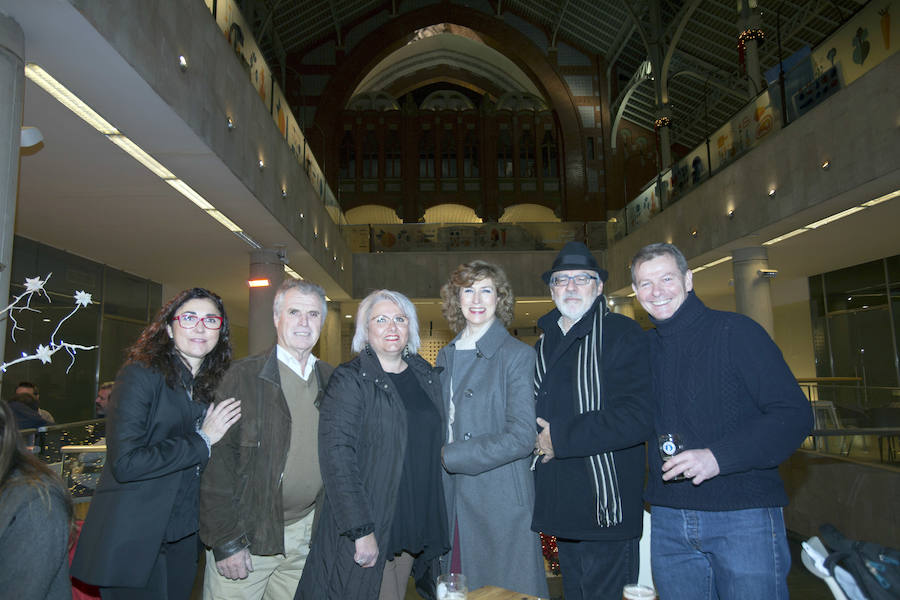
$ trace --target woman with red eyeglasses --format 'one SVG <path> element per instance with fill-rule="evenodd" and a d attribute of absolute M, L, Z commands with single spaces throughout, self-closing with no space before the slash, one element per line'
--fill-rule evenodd
<path fill-rule="evenodd" d="M 128 352 L 126 361 L 116 379 L 107 409 L 107 459 L 85 523 L 71 568 L 72 576 L 101 588 L 102 599 L 157 600 L 189 599 L 197 569 L 198 551 L 198 500 L 200 475 L 207 462 L 212 447 L 240 417 L 240 403 L 232 398 L 213 405 L 213 393 L 230 363 L 231 351 L 229 323 L 221 298 L 203 288 L 184 290 L 163 307 Z"/>

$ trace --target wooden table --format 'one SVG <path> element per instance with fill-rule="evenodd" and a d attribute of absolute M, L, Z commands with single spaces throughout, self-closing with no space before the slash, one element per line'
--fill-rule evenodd
<path fill-rule="evenodd" d="M 540 600 L 534 596 L 530 596 L 516 592 L 493 586 L 484 586 L 484 587 L 468 592 L 468 600 Z"/>

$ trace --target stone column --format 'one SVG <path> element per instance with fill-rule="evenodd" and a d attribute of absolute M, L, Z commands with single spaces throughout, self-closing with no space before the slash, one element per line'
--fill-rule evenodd
<path fill-rule="evenodd" d="M 749 247 L 736 249 L 732 252 L 733 262 L 734 289 L 737 312 L 748 316 L 756 321 L 774 338 L 774 321 L 770 287 L 770 278 L 764 274 L 774 272 L 769 269 L 767 251 L 765 247 Z"/>
<path fill-rule="evenodd" d="M 7 91 L 0 95 L 0 296 L 4 304 L 8 304 L 18 183 L 21 131 L 24 100 L 24 32 L 17 22 L 4 14 L 0 13 L 0 88 Z M 6 335 L 6 325 L 0 329 L 0 363 L 4 355 Z"/>
<path fill-rule="evenodd" d="M 259 249 L 251 252 L 250 259 L 249 280 L 267 279 L 269 283 L 266 287 L 249 287 L 248 336 L 248 348 L 249 356 L 263 352 L 272 346 L 276 340 L 276 335 L 273 316 L 273 303 L 276 291 L 284 279 L 284 267 L 279 250 L 275 249 Z"/>
<path fill-rule="evenodd" d="M 328 311 L 320 335 L 318 357 L 333 366 L 337 366 L 342 362 L 341 351 L 341 323 L 342 317 L 340 303 L 331 301 L 328 305 Z"/>

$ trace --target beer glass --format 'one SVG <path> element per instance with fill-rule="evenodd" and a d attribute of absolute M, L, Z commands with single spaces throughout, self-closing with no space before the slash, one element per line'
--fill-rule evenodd
<path fill-rule="evenodd" d="M 670 458 L 684 450 L 684 444 L 679 434 L 675 433 L 666 433 L 658 436 L 658 446 L 661 458 L 663 462 L 669 460 Z M 679 481 L 687 479 L 682 473 L 668 481 Z"/>
<path fill-rule="evenodd" d="M 635 584 L 629 584 L 624 586 L 622 600 L 655 600 L 657 597 L 654 589 L 648 586 Z"/>
<path fill-rule="evenodd" d="M 440 575 L 437 579 L 437 588 L 436 590 L 437 600 L 466 600 L 467 596 L 467 585 L 465 575 L 456 573 Z"/>

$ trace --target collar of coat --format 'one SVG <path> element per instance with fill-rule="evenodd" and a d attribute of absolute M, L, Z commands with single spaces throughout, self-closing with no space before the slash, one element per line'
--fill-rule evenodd
<path fill-rule="evenodd" d="M 386 375 L 374 351 L 368 345 L 358 354 L 360 377 L 364 380 L 372 379 L 376 381 Z M 443 369 L 439 367 L 434 367 L 418 354 L 410 354 L 403 357 L 404 362 L 419 376 L 427 376 L 433 373 L 436 375 Z"/>
<path fill-rule="evenodd" d="M 475 343 L 476 349 L 478 353 L 490 359 L 501 347 L 509 335 L 504 325 L 500 319 L 495 318 L 485 333 Z M 450 343 L 454 346 L 463 334 L 462 330 Z"/>

